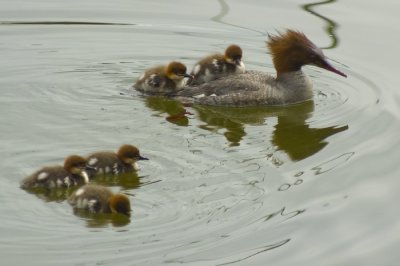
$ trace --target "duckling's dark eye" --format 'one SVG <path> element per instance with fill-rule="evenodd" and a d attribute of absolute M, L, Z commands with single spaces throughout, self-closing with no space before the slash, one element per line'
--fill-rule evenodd
<path fill-rule="evenodd" d="M 174 73 L 179 76 L 185 75 L 186 71 L 178 70 Z"/>
<path fill-rule="evenodd" d="M 136 156 L 136 154 L 132 152 L 129 152 L 124 155 L 128 158 L 135 158 Z"/>
<path fill-rule="evenodd" d="M 75 168 L 81 168 L 85 167 L 86 164 L 84 163 L 76 163 L 72 166 Z"/>

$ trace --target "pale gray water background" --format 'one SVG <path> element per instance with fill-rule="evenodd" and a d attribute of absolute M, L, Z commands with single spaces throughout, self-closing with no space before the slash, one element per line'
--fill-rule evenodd
<path fill-rule="evenodd" d="M 304 1 L 126 1 L 54 1 L 0 0 L 0 114 L 1 159 L 0 190 L 0 265 L 337 265 L 400 265 L 400 212 L 397 205 L 400 199 L 400 125 L 399 116 L 400 96 L 398 71 L 399 1 L 330 1 L 317 5 Z M 198 58 L 212 52 L 222 51 L 230 42 L 242 45 L 247 68 L 273 72 L 273 66 L 264 46 L 267 32 L 293 27 L 304 32 L 334 61 L 334 65 L 349 75 L 348 79 L 310 67 L 305 70 L 314 79 L 315 91 L 314 102 L 283 108 L 232 109 L 195 107 L 187 109 L 195 115 L 176 121 L 166 118 L 182 111 L 177 103 L 155 98 L 143 98 L 129 87 L 146 67 L 177 59 L 191 67 Z M 68 154 L 86 154 L 98 150 L 115 150 L 122 143 L 135 143 L 151 161 L 143 162 L 138 176 L 108 183 L 113 190 L 127 192 L 134 206 L 130 223 L 121 225 L 109 220 L 75 216 L 67 203 L 33 195 L 19 189 L 19 180 L 42 166 L 61 163 Z"/>

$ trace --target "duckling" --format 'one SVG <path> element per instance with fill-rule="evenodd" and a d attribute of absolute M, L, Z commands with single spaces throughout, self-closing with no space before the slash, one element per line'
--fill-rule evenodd
<path fill-rule="evenodd" d="M 21 188 L 26 189 L 35 188 L 39 188 L 39 187 L 47 189 L 64 188 L 68 188 L 80 184 L 85 184 L 89 182 L 89 176 L 87 172 L 86 159 L 80 156 L 75 155 L 71 155 L 66 158 L 64 162 L 64 166 L 50 166 L 44 167 L 23 179 L 21 183 Z"/>
<path fill-rule="evenodd" d="M 206 57 L 197 62 L 194 67 L 191 73 L 193 77 L 189 85 L 197 85 L 217 79 L 217 78 L 232 74 L 240 74 L 245 72 L 245 66 L 242 60 L 242 49 L 237 45 L 232 44 L 227 47 L 224 54 L 214 54 Z"/>
<path fill-rule="evenodd" d="M 87 159 L 88 166 L 92 167 L 97 174 L 110 175 L 116 175 L 133 171 L 139 170 L 139 165 L 138 167 L 137 161 L 142 160 L 148 160 L 148 158 L 141 156 L 138 148 L 132 145 L 124 144 L 118 149 L 117 153 L 110 151 L 96 152 L 89 155 Z"/>
<path fill-rule="evenodd" d="M 192 78 L 192 76 L 186 73 L 187 69 L 185 65 L 179 62 L 173 61 L 167 65 L 157 66 L 149 69 L 144 72 L 138 79 L 135 83 L 134 86 L 137 90 L 147 94 L 156 95 L 161 95 L 168 96 L 175 93 L 180 90 L 186 85 L 187 81 L 185 78 Z"/>
<path fill-rule="evenodd" d="M 103 186 L 97 185 L 89 184 L 81 187 L 74 192 L 68 199 L 69 204 L 76 210 L 84 210 L 93 213 L 120 213 L 130 217 L 131 207 L 129 199 L 126 195 L 120 194 L 113 194 L 111 190 Z"/>

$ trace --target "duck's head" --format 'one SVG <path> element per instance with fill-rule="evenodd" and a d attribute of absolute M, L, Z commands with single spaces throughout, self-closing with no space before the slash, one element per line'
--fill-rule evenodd
<path fill-rule="evenodd" d="M 280 33 L 277 35 L 269 35 L 269 40 L 267 41 L 267 45 L 271 53 L 274 65 L 278 75 L 289 72 L 300 70 L 303 65 L 313 65 L 327 70 L 342 76 L 347 77 L 347 75 L 336 69 L 328 62 L 323 52 L 302 33 L 294 30 L 288 30 L 284 33 Z"/>
<path fill-rule="evenodd" d="M 81 176 L 84 180 L 85 184 L 89 182 L 89 177 L 87 171 L 86 173 L 87 165 L 87 160 L 84 158 L 80 156 L 76 155 L 71 155 L 66 158 L 64 162 L 64 169 L 68 172 L 72 174 Z"/>
<path fill-rule="evenodd" d="M 231 45 L 226 48 L 224 56 L 225 59 L 228 63 L 240 66 L 242 63 L 242 49 L 237 45 Z"/>
<path fill-rule="evenodd" d="M 109 207 L 112 213 L 119 213 L 123 214 L 127 216 L 130 216 L 131 211 L 131 207 L 130 202 L 128 197 L 122 194 L 117 194 L 112 196 L 111 196 L 108 203 L 109 205 Z"/>
<path fill-rule="evenodd" d="M 143 160 L 148 160 L 148 158 L 146 158 L 140 155 L 139 149 L 132 145 L 126 144 L 120 147 L 117 153 L 118 158 L 124 163 L 130 165 L 134 165 L 136 161 Z"/>
<path fill-rule="evenodd" d="M 173 61 L 167 65 L 165 71 L 165 75 L 170 79 L 176 81 L 180 81 L 186 77 L 188 78 L 192 78 L 192 76 L 186 73 L 187 71 L 187 69 L 185 65 L 179 62 Z"/>

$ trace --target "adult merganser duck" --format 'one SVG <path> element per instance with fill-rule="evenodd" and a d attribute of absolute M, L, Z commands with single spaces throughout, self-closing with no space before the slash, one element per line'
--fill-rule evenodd
<path fill-rule="evenodd" d="M 149 69 L 144 72 L 138 79 L 135 83 L 134 86 L 136 89 L 147 94 L 165 95 L 169 95 L 175 93 L 180 90 L 185 86 L 187 82 L 184 78 L 192 78 L 192 76 L 186 73 L 187 69 L 185 65 L 179 62 L 173 61 L 166 65 L 157 66 Z"/>
<path fill-rule="evenodd" d="M 76 210 L 84 210 L 93 213 L 120 213 L 125 215 L 130 216 L 131 211 L 131 207 L 129 199 L 126 195 L 120 194 L 113 194 L 111 190 L 103 186 L 98 185 L 88 184 L 76 190 L 68 199 L 69 204 Z"/>
<path fill-rule="evenodd" d="M 335 73 L 342 76 L 347 77 L 345 74 L 336 69 L 328 63 L 326 58 L 320 49 L 307 38 L 303 33 L 289 29 L 285 33 L 276 35 L 270 35 L 267 44 L 272 56 L 274 66 L 277 72 L 276 77 L 266 73 L 258 71 L 248 71 L 245 73 L 237 75 L 231 75 L 197 86 L 185 88 L 176 95 L 182 102 L 209 105 L 234 106 L 277 105 L 290 104 L 305 101 L 312 98 L 312 83 L 305 73 L 300 68 L 305 65 L 313 65 Z"/>
<path fill-rule="evenodd" d="M 95 170 L 96 174 L 112 175 L 116 175 L 133 171 L 139 169 L 139 166 L 137 165 L 137 161 L 142 160 L 147 160 L 149 159 L 140 155 L 139 149 L 131 145 L 125 144 L 120 147 L 117 153 L 109 151 L 98 152 L 91 154 L 87 157 L 87 164 Z"/>
<path fill-rule="evenodd" d="M 31 175 L 23 179 L 21 183 L 21 188 L 25 189 L 36 188 L 44 188 L 48 189 L 63 188 L 69 188 L 69 187 L 81 184 L 85 184 L 89 182 L 89 176 L 87 172 L 86 159 L 82 157 L 75 155 L 71 155 L 66 158 L 64 162 L 64 166 L 52 166 L 44 167 Z"/>
<path fill-rule="evenodd" d="M 214 54 L 206 57 L 197 62 L 192 70 L 191 74 L 193 78 L 190 83 L 190 85 L 198 85 L 203 83 L 208 82 L 223 76 L 235 73 L 240 74 L 245 72 L 245 67 L 242 61 L 242 49 L 237 45 L 229 45 L 226 49 L 224 54 Z"/>

